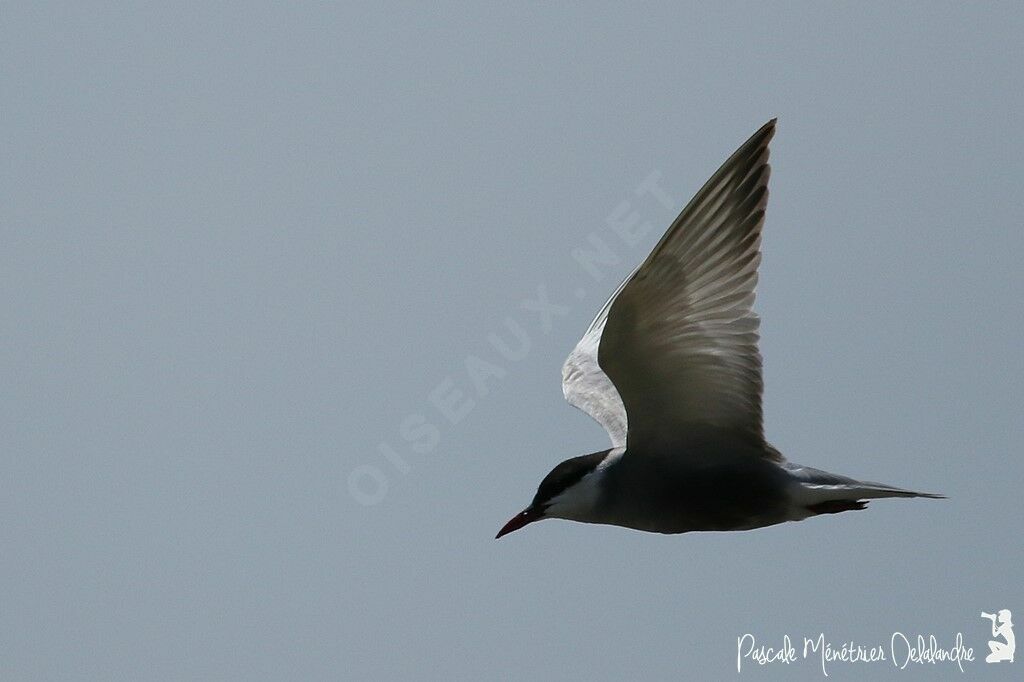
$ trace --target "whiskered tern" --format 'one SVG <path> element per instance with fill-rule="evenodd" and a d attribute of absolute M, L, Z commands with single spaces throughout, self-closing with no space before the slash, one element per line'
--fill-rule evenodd
<path fill-rule="evenodd" d="M 682 211 L 643 263 L 614 291 L 566 361 L 562 371 L 564 398 L 599 422 L 610 436 L 612 448 L 562 461 L 543 479 L 531 504 L 499 530 L 498 538 L 539 519 L 554 518 L 613 525 L 660 533 L 746 530 L 825 514 L 864 509 L 869 499 L 895 497 L 943 497 L 850 478 L 789 462 L 764 439 L 762 420 L 762 370 L 758 344 L 759 319 L 753 311 L 769 173 L 769 143 L 775 133 L 774 119 L 762 127 L 725 162 Z"/>

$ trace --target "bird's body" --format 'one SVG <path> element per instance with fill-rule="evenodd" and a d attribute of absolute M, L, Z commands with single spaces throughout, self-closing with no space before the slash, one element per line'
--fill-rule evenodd
<path fill-rule="evenodd" d="M 568 358 L 563 369 L 563 390 L 568 401 L 594 417 L 608 432 L 613 448 L 563 461 L 543 480 L 531 505 L 501 528 L 498 537 L 544 517 L 621 526 L 658 533 L 746 530 L 826 513 L 863 509 L 867 499 L 885 497 L 940 497 L 857 480 L 790 463 L 763 438 L 761 413 L 761 358 L 757 348 L 758 320 L 752 309 L 769 172 L 768 147 L 776 123 L 772 120 L 751 137 L 710 179 L 669 228 L 647 259 L 617 288 Z"/>
<path fill-rule="evenodd" d="M 609 462 L 586 482 L 595 486 L 598 492 L 597 504 L 590 508 L 580 508 L 578 516 L 574 517 L 571 503 L 564 508 L 556 502 L 551 510 L 573 520 L 622 526 L 651 532 L 676 533 L 699 530 L 739 530 L 774 524 L 787 520 L 786 473 L 780 467 L 757 456 L 744 444 L 722 443 L 693 443 L 705 464 L 696 466 L 686 453 L 648 453 L 638 457 L 630 456 L 629 451 L 612 450 L 602 453 Z"/>

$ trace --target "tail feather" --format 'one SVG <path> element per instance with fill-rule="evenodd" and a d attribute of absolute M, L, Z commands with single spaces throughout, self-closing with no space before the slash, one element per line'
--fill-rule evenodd
<path fill-rule="evenodd" d="M 946 496 L 941 494 L 921 492 L 898 488 L 892 486 L 870 482 L 864 482 L 852 489 L 859 491 L 859 496 L 866 498 L 878 498 L 899 497 L 939 499 L 946 499 Z"/>
<path fill-rule="evenodd" d="M 834 513 L 856 509 L 863 509 L 866 504 L 863 500 L 895 497 L 945 499 L 945 495 L 914 491 L 876 482 L 862 481 L 807 467 L 786 463 L 785 468 L 794 478 L 797 484 L 793 493 L 794 502 L 814 513 Z"/>

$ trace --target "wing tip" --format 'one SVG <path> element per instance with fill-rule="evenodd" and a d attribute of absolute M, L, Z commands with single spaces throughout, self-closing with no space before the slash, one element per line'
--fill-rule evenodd
<path fill-rule="evenodd" d="M 750 142 L 757 147 L 766 147 L 773 137 L 776 129 L 778 118 L 774 117 L 766 123 L 751 137 Z"/>

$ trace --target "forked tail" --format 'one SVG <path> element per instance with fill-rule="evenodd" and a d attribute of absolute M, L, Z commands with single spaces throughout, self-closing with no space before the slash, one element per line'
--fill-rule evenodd
<path fill-rule="evenodd" d="M 868 500 L 872 499 L 901 497 L 908 498 L 916 497 L 938 499 L 945 499 L 944 495 L 914 491 L 874 482 L 862 481 L 786 462 L 783 466 L 794 477 L 794 486 L 791 492 L 793 503 L 807 515 L 840 513 L 844 511 L 859 510 L 866 508 Z"/>

